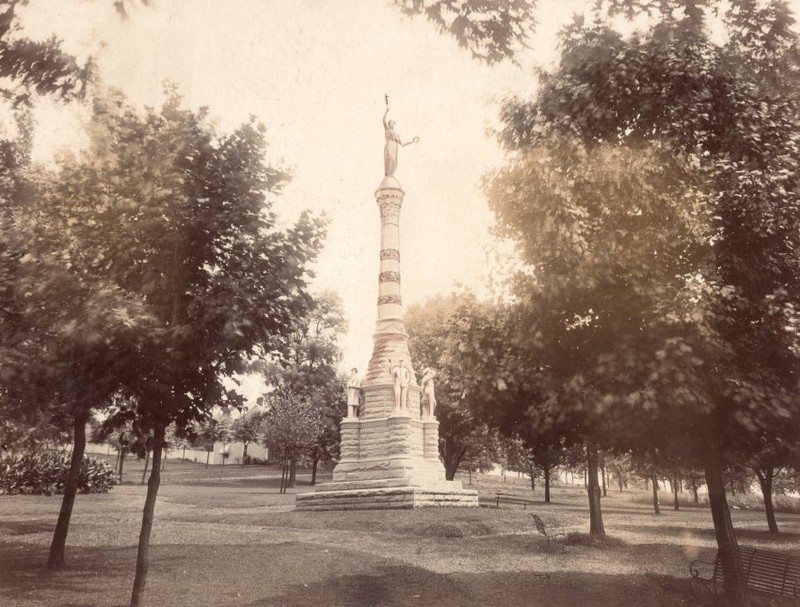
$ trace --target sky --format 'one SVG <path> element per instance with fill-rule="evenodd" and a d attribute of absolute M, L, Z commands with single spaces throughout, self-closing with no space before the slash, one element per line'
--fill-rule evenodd
<path fill-rule="evenodd" d="M 67 51 L 83 60 L 92 56 L 105 82 L 124 91 L 134 105 L 159 105 L 165 80 L 176 83 L 188 107 L 208 106 L 221 131 L 230 130 L 253 115 L 267 126 L 268 162 L 290 170 L 294 178 L 274 207 L 282 222 L 291 223 L 304 208 L 330 218 L 327 243 L 315 267 L 314 290 L 332 289 L 341 295 L 350 328 L 342 340 L 342 369 L 365 368 L 372 349 L 372 335 L 377 317 L 380 223 L 374 192 L 383 177 L 384 95 L 389 94 L 391 115 L 403 141 L 419 136 L 420 144 L 401 148 L 396 176 L 406 192 L 401 215 L 402 290 L 405 306 L 465 287 L 485 296 L 497 253 L 506 254 L 490 237 L 492 218 L 480 185 L 483 176 L 503 163 L 503 155 L 489 131 L 496 124 L 500 99 L 510 94 L 531 95 L 535 81 L 531 64 L 545 65 L 555 58 L 555 33 L 584 2 L 580 0 L 540 0 L 534 50 L 518 64 L 482 65 L 422 18 L 405 18 L 390 0 L 154 0 L 150 7 L 134 6 L 126 20 L 120 19 L 110 0 L 33 0 L 20 12 L 26 33 L 35 38 L 57 35 Z M 47 101 L 40 110 L 34 158 L 47 163 L 59 149 L 74 149 L 85 143 L 80 111 Z M 243 388 L 254 401 L 264 384 L 252 378 Z"/>

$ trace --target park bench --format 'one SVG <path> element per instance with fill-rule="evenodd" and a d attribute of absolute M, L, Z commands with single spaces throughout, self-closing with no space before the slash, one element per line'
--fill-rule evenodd
<path fill-rule="evenodd" d="M 560 540 L 564 539 L 566 535 L 562 527 L 551 525 L 549 532 L 542 518 L 536 514 L 531 514 L 537 532 L 545 537 L 547 544 L 547 548 L 551 547 L 551 542 L 554 544 Z"/>
<path fill-rule="evenodd" d="M 527 505 L 533 505 L 535 502 L 531 499 L 522 496 L 511 494 L 506 494 L 498 492 L 496 494 L 496 506 L 498 509 L 501 503 L 508 504 L 522 504 L 525 510 L 527 507 Z"/>
<path fill-rule="evenodd" d="M 782 553 L 746 547 L 739 547 L 741 567 L 741 575 L 748 598 L 753 599 L 763 598 L 769 606 L 781 604 L 800 605 L 800 558 Z M 725 590 L 725 582 L 720 553 L 718 552 L 713 563 L 697 559 L 690 564 L 691 586 L 693 596 L 700 605 L 716 605 Z"/>

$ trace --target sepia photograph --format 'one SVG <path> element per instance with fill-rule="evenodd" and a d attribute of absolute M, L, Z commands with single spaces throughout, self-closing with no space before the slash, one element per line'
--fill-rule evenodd
<path fill-rule="evenodd" d="M 776 607 L 800 604 L 800 0 L 0 0 L 0 607 Z"/>

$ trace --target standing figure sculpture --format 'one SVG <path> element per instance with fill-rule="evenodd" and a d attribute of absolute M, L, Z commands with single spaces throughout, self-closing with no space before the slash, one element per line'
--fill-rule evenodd
<path fill-rule="evenodd" d="M 423 376 L 421 382 L 422 391 L 421 402 L 423 409 L 424 415 L 433 416 L 436 405 L 436 401 L 434 387 L 434 379 L 437 373 L 428 367 L 423 370 Z"/>
<path fill-rule="evenodd" d="M 411 382 L 411 373 L 408 368 L 404 365 L 404 361 L 401 359 L 393 367 L 391 358 L 389 360 L 389 370 L 393 380 L 393 384 L 395 400 L 395 409 L 400 411 L 403 407 L 408 408 L 408 388 Z"/>
<path fill-rule="evenodd" d="M 347 407 L 348 405 L 347 418 L 353 418 L 358 417 L 359 400 L 361 389 L 361 381 L 359 377 L 357 368 L 352 368 L 347 383 Z"/>
<path fill-rule="evenodd" d="M 383 118 L 383 123 L 385 130 L 385 140 L 386 140 L 384 152 L 385 176 L 393 176 L 397 168 L 398 154 L 398 146 L 406 146 L 410 144 L 419 142 L 419 137 L 415 137 L 410 141 L 403 143 L 400 137 L 394 129 L 395 124 L 395 120 L 387 120 L 389 111 L 388 102 L 388 94 L 386 97 L 386 104 L 387 108 Z"/>

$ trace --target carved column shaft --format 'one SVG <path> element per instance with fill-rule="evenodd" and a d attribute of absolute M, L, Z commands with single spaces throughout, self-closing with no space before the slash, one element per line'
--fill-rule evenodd
<path fill-rule="evenodd" d="M 394 400 L 391 394 L 392 379 L 389 367 L 389 360 L 396 361 L 403 360 L 406 367 L 414 374 L 408 348 L 402 309 L 400 260 L 400 212 L 405 192 L 393 177 L 386 177 L 375 194 L 380 213 L 381 227 L 380 271 L 378 278 L 378 312 L 373 353 L 365 375 L 364 388 L 368 397 L 365 409 L 365 419 L 372 419 L 394 413 Z M 418 411 L 418 393 L 409 391 L 410 401 L 408 411 Z M 379 398 L 368 398 L 379 386 L 384 395 Z M 416 378 L 412 377 L 412 385 L 416 385 Z"/>
<path fill-rule="evenodd" d="M 400 189 L 389 188 L 378 190 L 376 196 L 380 211 L 381 223 L 381 242 L 379 283 L 378 316 L 379 321 L 391 319 L 402 320 L 402 303 L 400 285 L 400 241 L 399 216 L 404 194 Z"/>

